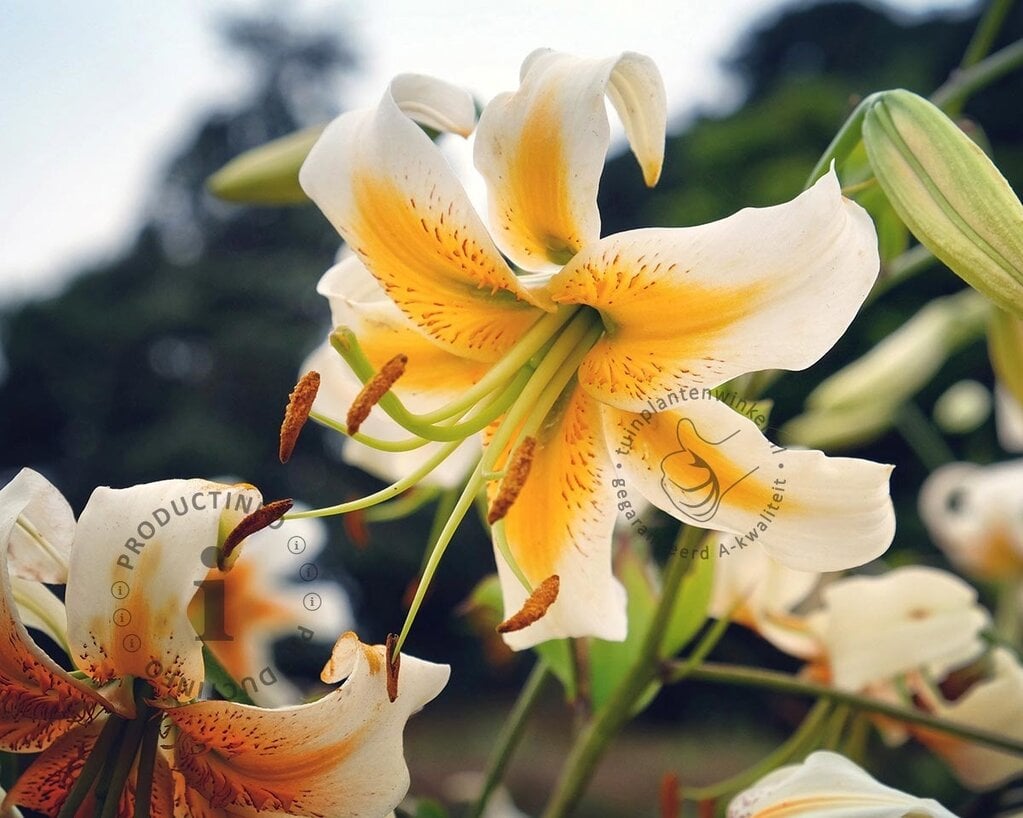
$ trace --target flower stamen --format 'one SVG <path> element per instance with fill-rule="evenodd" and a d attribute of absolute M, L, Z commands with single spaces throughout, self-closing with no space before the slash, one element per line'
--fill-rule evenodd
<path fill-rule="evenodd" d="M 391 388 L 398 379 L 404 373 L 408 360 L 407 356 L 402 353 L 393 357 L 382 366 L 377 374 L 365 384 L 353 403 L 347 414 L 347 426 L 349 434 L 354 434 L 358 432 L 359 428 L 369 415 L 371 410 Z"/>
<path fill-rule="evenodd" d="M 398 643 L 398 636 L 390 632 L 386 638 L 385 646 L 386 656 L 386 684 L 389 701 L 393 703 L 396 699 L 398 695 L 398 679 L 400 668 L 401 656 L 400 652 L 395 650 Z"/>
<path fill-rule="evenodd" d="M 514 503 L 525 484 L 529 474 L 535 449 L 536 441 L 535 437 L 526 437 L 514 452 L 497 494 L 488 511 L 487 520 L 491 525 L 504 518 Z"/>
<path fill-rule="evenodd" d="M 543 581 L 529 596 L 519 611 L 497 626 L 497 632 L 503 634 L 522 630 L 540 620 L 556 600 L 560 589 L 560 579 L 558 575 L 553 575 Z"/>
<path fill-rule="evenodd" d="M 228 571 L 233 565 L 236 558 L 235 551 L 244 539 L 267 527 L 283 517 L 293 507 L 293 501 L 289 499 L 282 499 L 265 504 L 255 511 L 248 515 L 228 534 L 218 552 L 217 564 L 220 571 Z"/>
<path fill-rule="evenodd" d="M 320 376 L 318 372 L 311 371 L 303 375 L 290 394 L 279 436 L 279 457 L 281 464 L 285 463 L 290 459 L 300 434 L 308 419 L 320 385 Z"/>

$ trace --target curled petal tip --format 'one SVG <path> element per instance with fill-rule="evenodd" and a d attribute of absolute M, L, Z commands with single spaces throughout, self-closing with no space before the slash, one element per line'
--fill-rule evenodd
<path fill-rule="evenodd" d="M 503 634 L 522 630 L 540 620 L 557 599 L 560 588 L 560 579 L 558 575 L 553 575 L 543 581 L 531 594 L 518 612 L 497 626 L 497 632 Z"/>
<path fill-rule="evenodd" d="M 290 394 L 279 436 L 279 458 L 281 463 L 285 463 L 290 459 L 300 434 L 308 418 L 317 395 L 320 384 L 320 376 L 318 372 L 311 371 L 303 375 Z"/>

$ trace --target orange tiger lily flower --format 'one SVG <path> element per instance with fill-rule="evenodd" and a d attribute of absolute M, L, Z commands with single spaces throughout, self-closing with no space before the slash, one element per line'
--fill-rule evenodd
<path fill-rule="evenodd" d="M 662 165 L 667 103 L 660 77 L 651 60 L 635 53 L 589 60 L 541 49 L 525 59 L 519 91 L 498 96 L 483 110 L 475 138 L 475 165 L 488 183 L 491 235 L 436 146 L 413 120 L 457 122 L 460 134 L 471 128 L 471 98 L 440 81 L 399 76 L 375 109 L 346 113 L 328 126 L 301 169 L 300 182 L 356 255 L 349 266 L 375 278 L 380 295 L 365 303 L 332 299 L 335 316 L 344 313 L 333 344 L 363 382 L 400 353 L 408 363 L 380 406 L 413 435 L 407 447 L 441 443 L 440 452 L 393 490 L 422 477 L 468 436 L 486 429 L 484 453 L 435 551 L 438 555 L 478 491 L 507 511 L 494 525 L 495 551 L 509 617 L 547 578 L 560 577 L 560 594 L 540 620 L 504 638 L 516 649 L 565 635 L 623 639 L 626 632 L 624 593 L 611 573 L 611 544 L 622 479 L 651 502 L 688 524 L 743 535 L 778 492 L 775 451 L 754 424 L 709 396 L 709 390 L 737 376 L 767 368 L 804 369 L 818 360 L 846 330 L 878 275 L 876 231 L 865 211 L 843 197 L 834 172 L 788 204 L 748 210 L 704 226 L 635 230 L 601 238 L 596 192 L 609 141 L 605 96 L 617 110 L 648 185 L 656 183 Z M 886 550 L 895 530 L 885 465 L 790 451 L 785 456 L 786 508 L 758 540 L 776 558 L 803 570 L 836 570 L 864 563 Z M 507 485 L 504 471 L 531 438 L 528 477 Z M 410 83 L 420 92 L 417 105 L 410 104 Z M 317 511 L 339 513 L 367 502 Z"/>
<path fill-rule="evenodd" d="M 247 485 L 228 485 L 199 480 L 170 480 L 119 490 L 100 488 L 94 492 L 77 523 L 57 491 L 39 475 L 25 469 L 0 494 L 0 750 L 39 754 L 7 794 L 2 807 L 23 806 L 50 816 L 133 818 L 137 800 L 149 801 L 147 815 L 171 818 L 213 818 L 258 812 L 313 817 L 387 813 L 404 795 L 409 782 L 401 748 L 401 733 L 408 716 L 440 692 L 449 669 L 403 656 L 401 682 L 396 700 L 388 700 L 384 648 L 363 645 L 348 633 L 336 645 L 329 681 L 348 681 L 312 704 L 271 710 L 225 701 L 196 701 L 203 682 L 202 644 L 188 618 L 188 603 L 207 570 L 202 554 L 217 547 L 247 513 L 262 504 L 258 491 Z M 66 582 L 67 635 L 76 672 L 65 671 L 32 640 L 20 616 L 13 586 L 14 578 Z"/>

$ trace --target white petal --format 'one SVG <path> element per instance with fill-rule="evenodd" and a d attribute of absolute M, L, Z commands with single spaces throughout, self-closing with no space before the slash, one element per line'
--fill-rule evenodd
<path fill-rule="evenodd" d="M 936 709 L 936 715 L 959 724 L 1003 735 L 1008 738 L 1023 742 L 1023 666 L 1006 650 L 998 647 L 993 654 L 994 667 L 992 676 L 977 683 L 954 702 L 940 704 Z M 960 781 L 973 790 L 989 790 L 1023 774 L 1023 758 L 1017 755 L 992 749 L 944 734 L 930 733 L 919 737 L 949 764 Z"/>
<path fill-rule="evenodd" d="M 827 652 L 834 686 L 847 690 L 861 690 L 872 683 L 883 682 L 910 671 L 925 669 L 939 679 L 980 655 L 985 646 L 980 634 L 991 622 L 987 612 L 977 604 L 977 591 L 953 574 L 929 567 L 906 566 L 879 576 L 857 576 L 843 578 L 823 589 L 823 610 L 814 617 L 814 625 Z"/>
<path fill-rule="evenodd" d="M 736 796 L 728 807 L 727 818 L 795 818 L 801 816 L 816 818 L 915 818 L 956 818 L 953 814 L 932 799 L 919 799 L 881 784 L 852 762 L 834 753 L 821 751 L 811 754 L 802 764 L 780 768 L 769 774 L 752 787 Z"/>
<path fill-rule="evenodd" d="M 395 77 L 390 86 L 390 92 L 399 109 L 408 117 L 421 124 L 442 132 L 455 133 L 467 137 L 473 130 L 476 120 L 476 107 L 471 95 L 463 89 L 429 76 L 416 74 L 403 74 Z"/>
<path fill-rule="evenodd" d="M 348 635 L 356 644 L 349 664 L 351 675 L 342 687 L 311 704 L 271 711 L 227 702 L 204 701 L 167 711 L 177 727 L 176 766 L 198 799 L 239 814 L 358 816 L 382 816 L 398 804 L 408 789 L 409 777 L 402 751 L 402 734 L 408 717 L 438 695 L 448 680 L 449 668 L 402 655 L 396 701 L 387 699 L 384 648 L 359 645 L 354 634 Z"/>
<path fill-rule="evenodd" d="M 731 556 L 753 546 L 762 546 L 773 559 L 802 571 L 836 571 L 864 564 L 882 554 L 893 540 L 895 519 L 887 485 L 891 467 L 859 459 L 827 457 L 820 452 L 791 450 L 772 445 L 753 422 L 714 398 L 681 402 L 671 411 L 634 414 L 604 406 L 605 436 L 623 475 L 652 503 L 676 518 L 696 526 L 731 533 L 723 546 Z"/>
<path fill-rule="evenodd" d="M 38 472 L 24 467 L 8 485 L 5 491 L 23 494 L 24 501 L 10 538 L 8 559 L 12 574 L 25 579 L 54 584 L 66 584 L 68 559 L 75 527 L 74 515 L 69 505 L 57 488 Z"/>
<path fill-rule="evenodd" d="M 488 182 L 490 216 L 501 248 L 521 268 L 534 271 L 554 269 L 600 235 L 600 219 L 596 203 L 597 190 L 609 142 L 610 130 L 604 103 L 605 93 L 617 110 L 648 185 L 656 184 L 663 159 L 667 103 L 660 75 L 650 58 L 629 52 L 613 58 L 586 59 L 542 49 L 532 53 L 523 64 L 521 87 L 514 93 L 501 94 L 490 102 L 482 113 L 474 150 L 475 164 Z"/>
<path fill-rule="evenodd" d="M 817 361 L 830 349 L 852 321 L 877 276 L 879 265 L 876 234 L 872 221 L 863 209 L 842 197 L 837 177 L 831 172 L 796 199 L 774 207 L 746 209 L 720 221 L 696 227 L 635 230 L 613 235 L 587 246 L 550 281 L 550 297 L 558 304 L 584 304 L 600 311 L 609 329 L 580 365 L 579 382 L 600 401 L 636 412 L 671 394 L 712 388 L 742 374 L 769 368 L 803 370 Z"/>
<path fill-rule="evenodd" d="M 69 616 L 69 637 L 76 665 L 100 683 L 129 675 L 150 681 L 158 695 L 186 700 L 197 696 L 203 680 L 202 645 L 188 617 L 187 606 L 216 560 L 216 547 L 238 522 L 261 505 L 260 493 L 249 485 L 228 485 L 197 480 L 166 480 L 124 489 L 96 488 L 81 515 L 75 537 L 66 600 Z"/>

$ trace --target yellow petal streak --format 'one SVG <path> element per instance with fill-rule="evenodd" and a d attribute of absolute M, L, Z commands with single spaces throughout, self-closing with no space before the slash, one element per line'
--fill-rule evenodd
<path fill-rule="evenodd" d="M 714 350 L 733 325 L 754 313 L 764 288 L 760 285 L 748 285 L 741 288 L 714 288 L 686 282 L 686 271 L 680 264 L 649 254 L 631 257 L 612 248 L 579 256 L 551 281 L 551 299 L 560 304 L 586 304 L 600 311 L 608 330 L 583 361 L 579 370 L 580 383 L 594 396 L 615 406 L 627 401 L 654 399 L 681 388 L 715 386 L 723 380 L 714 376 L 718 368 Z"/>
<path fill-rule="evenodd" d="M 604 530 L 612 512 L 607 498 L 610 484 L 598 405 L 574 384 L 555 407 L 539 434 L 528 478 L 503 522 L 510 549 L 518 564 L 534 587 L 558 571 L 567 550 L 574 549 L 584 556 L 591 550 L 594 537 L 609 536 Z M 491 485 L 491 494 L 497 491 L 497 483 Z"/>
<path fill-rule="evenodd" d="M 496 205 L 502 217 L 496 222 L 505 235 L 506 244 L 517 247 L 519 251 L 542 260 L 563 264 L 581 249 L 584 242 L 580 226 L 573 216 L 570 199 L 569 158 L 566 154 L 562 134 L 563 126 L 556 108 L 556 99 L 546 96 L 526 113 L 520 138 L 507 144 L 506 148 L 514 151 L 508 162 L 507 183 L 496 188 L 501 194 Z"/>
<path fill-rule="evenodd" d="M 542 313 L 531 296 L 519 283 L 497 251 L 483 246 L 468 226 L 461 222 L 455 207 L 437 199 L 427 180 L 416 188 L 430 191 L 425 196 L 407 195 L 386 179 L 364 171 L 354 174 L 353 190 L 357 205 L 354 221 L 343 230 L 366 265 L 379 279 L 390 297 L 424 332 L 459 355 L 478 361 L 496 361 Z"/>

